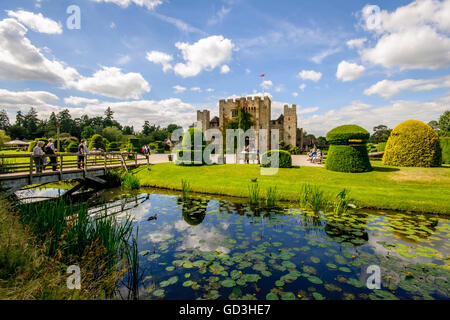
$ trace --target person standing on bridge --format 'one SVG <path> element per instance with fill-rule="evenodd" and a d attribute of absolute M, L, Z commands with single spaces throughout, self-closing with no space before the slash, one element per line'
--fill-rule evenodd
<path fill-rule="evenodd" d="M 39 141 L 33 150 L 32 156 L 35 163 L 36 169 L 36 173 L 42 173 L 43 169 L 43 159 L 44 153 L 42 149 L 43 145 L 44 147 L 44 143 L 43 141 Z"/>
<path fill-rule="evenodd" d="M 78 169 L 84 168 L 85 162 L 84 160 L 87 155 L 87 151 L 85 150 L 88 150 L 86 145 L 86 141 L 84 140 L 82 140 L 78 147 Z"/>
<path fill-rule="evenodd" d="M 55 171 L 57 170 L 56 155 L 56 149 L 54 145 L 53 140 L 51 137 L 48 141 L 48 143 L 44 149 L 46 156 L 47 154 L 50 160 L 49 164 L 52 165 L 52 170 Z"/>

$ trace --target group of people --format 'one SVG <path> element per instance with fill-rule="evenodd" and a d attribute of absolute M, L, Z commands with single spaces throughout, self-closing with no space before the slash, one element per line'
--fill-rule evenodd
<path fill-rule="evenodd" d="M 320 163 L 322 160 L 322 151 L 319 149 L 314 148 L 309 152 L 308 153 L 308 160 L 313 163 L 318 162 Z"/>
<path fill-rule="evenodd" d="M 143 146 L 141 151 L 145 156 L 146 154 L 146 156 L 151 154 L 150 146 L 147 144 Z"/>
<path fill-rule="evenodd" d="M 57 150 L 54 145 L 52 137 L 48 141 L 47 146 L 43 141 L 39 141 L 36 145 L 33 150 L 32 156 L 35 163 L 36 173 L 42 173 L 46 166 L 51 165 L 53 171 L 57 171 L 56 154 Z M 47 156 L 50 159 L 47 163 Z M 44 147 L 45 144 L 45 149 Z"/>

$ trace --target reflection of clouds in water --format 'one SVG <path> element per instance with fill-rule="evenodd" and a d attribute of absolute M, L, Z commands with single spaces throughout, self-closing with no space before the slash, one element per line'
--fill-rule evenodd
<path fill-rule="evenodd" d="M 144 221 L 144 220 L 150 211 L 151 209 L 151 202 L 149 201 L 146 202 L 139 205 L 139 206 L 128 211 L 127 213 L 134 221 L 139 222 Z"/>
<path fill-rule="evenodd" d="M 229 253 L 230 249 L 221 245 L 225 240 L 225 235 L 219 232 L 218 228 L 212 227 L 209 228 L 204 226 L 199 225 L 195 226 L 190 226 L 183 220 L 181 220 L 176 223 L 177 228 L 179 231 L 188 229 L 187 234 L 184 239 L 182 244 L 176 250 L 181 250 L 192 249 L 196 248 L 201 251 L 205 252 L 218 250 L 224 253 Z"/>
<path fill-rule="evenodd" d="M 41 189 L 33 188 L 34 189 L 24 190 L 20 190 L 15 193 L 19 199 L 24 198 L 33 197 L 37 197 L 37 198 L 41 197 L 45 198 L 50 197 L 58 197 L 58 196 L 63 194 L 67 191 L 66 189 L 46 188 Z M 30 199 L 23 201 L 27 203 L 40 200 L 42 199 Z"/>
<path fill-rule="evenodd" d="M 150 242 L 154 242 L 156 243 L 165 241 L 174 237 L 174 228 L 173 226 L 169 224 L 164 224 L 160 231 L 151 231 L 145 238 Z"/>
<path fill-rule="evenodd" d="M 230 225 L 231 224 L 227 222 L 223 222 L 218 225 L 224 230 L 228 230 L 228 229 Z"/>

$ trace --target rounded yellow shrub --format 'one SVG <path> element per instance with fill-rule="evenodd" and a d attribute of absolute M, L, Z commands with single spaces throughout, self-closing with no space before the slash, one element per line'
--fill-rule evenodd
<path fill-rule="evenodd" d="M 387 143 L 383 159 L 383 164 L 386 165 L 408 167 L 433 167 L 440 166 L 442 161 L 441 151 L 440 147 L 438 134 L 428 125 L 423 122 L 415 120 L 408 120 L 396 126 L 392 131 Z"/>

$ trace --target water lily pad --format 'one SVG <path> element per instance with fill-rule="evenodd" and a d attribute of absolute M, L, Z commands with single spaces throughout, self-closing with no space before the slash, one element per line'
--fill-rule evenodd
<path fill-rule="evenodd" d="M 236 282 L 232 279 L 227 279 L 221 282 L 222 286 L 230 288 L 235 286 Z"/>
<path fill-rule="evenodd" d="M 311 282 L 315 284 L 321 284 L 324 282 L 321 279 L 315 276 L 309 276 L 307 279 Z"/>
<path fill-rule="evenodd" d="M 312 294 L 315 299 L 318 300 L 323 300 L 325 299 L 321 294 L 317 292 L 313 292 Z"/>
<path fill-rule="evenodd" d="M 271 293 L 273 292 L 269 293 L 266 296 L 266 300 L 279 300 L 278 295 L 275 293 Z"/>
<path fill-rule="evenodd" d="M 153 295 L 157 297 L 160 297 L 164 295 L 165 293 L 166 292 L 162 289 L 158 289 L 158 290 L 153 291 Z"/>
<path fill-rule="evenodd" d="M 316 264 L 320 262 L 320 258 L 312 256 L 311 258 L 310 256 L 310 260 L 314 263 L 316 263 Z"/>
<path fill-rule="evenodd" d="M 275 283 L 276 286 L 280 287 L 284 286 L 285 283 L 283 282 L 285 281 L 277 280 Z"/>
<path fill-rule="evenodd" d="M 281 294 L 281 300 L 295 300 L 295 294 L 291 292 L 285 292 Z"/>
<path fill-rule="evenodd" d="M 193 282 L 194 281 L 189 280 L 187 282 L 186 280 L 183 284 L 183 287 L 188 287 L 192 286 Z"/>
<path fill-rule="evenodd" d="M 295 268 L 296 266 L 295 264 L 290 261 L 283 261 L 282 264 L 284 266 L 287 268 Z"/>

